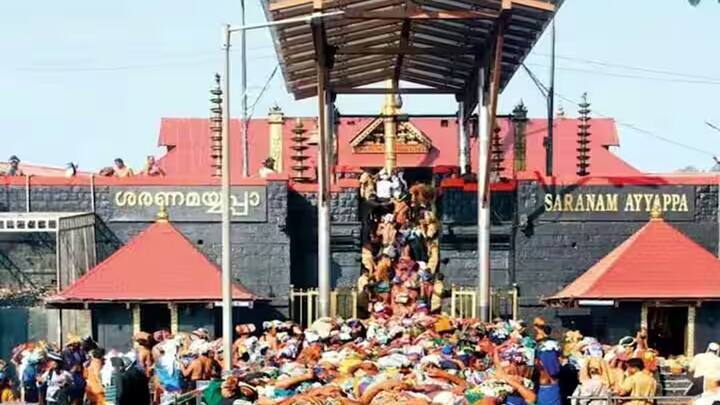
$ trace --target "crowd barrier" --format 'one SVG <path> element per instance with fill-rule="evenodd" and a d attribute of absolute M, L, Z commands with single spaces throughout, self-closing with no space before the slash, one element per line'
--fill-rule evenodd
<path fill-rule="evenodd" d="M 312 288 L 302 289 L 291 286 L 289 297 L 289 308 L 290 318 L 299 325 L 307 326 L 313 323 L 319 316 L 318 301 L 318 288 Z M 477 291 L 476 287 L 453 285 L 443 302 L 443 310 L 451 316 L 461 318 L 477 318 Z M 490 310 L 491 318 L 498 317 L 505 319 L 517 319 L 518 313 L 518 290 L 514 287 L 492 289 Z M 358 292 L 353 288 L 340 288 L 332 290 L 330 305 L 331 317 L 340 317 L 344 319 L 357 318 Z"/>
<path fill-rule="evenodd" d="M 685 396 L 660 396 L 644 397 L 618 396 L 610 394 L 606 396 L 574 396 L 568 397 L 573 405 L 608 405 L 621 404 L 633 401 L 645 401 L 649 404 L 661 405 L 680 404 L 692 404 L 697 397 Z"/>

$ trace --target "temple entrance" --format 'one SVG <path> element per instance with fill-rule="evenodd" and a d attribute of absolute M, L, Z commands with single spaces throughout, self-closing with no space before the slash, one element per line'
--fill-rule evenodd
<path fill-rule="evenodd" d="M 141 306 L 141 325 L 140 330 L 152 333 L 159 330 L 171 330 L 171 321 L 170 310 L 167 304 L 145 304 Z"/>
<path fill-rule="evenodd" d="M 409 186 L 413 184 L 420 183 L 431 184 L 433 176 L 432 168 L 428 167 L 414 167 L 410 168 L 402 168 L 403 172 L 403 176 L 406 182 Z"/>
<path fill-rule="evenodd" d="M 686 341 L 688 317 L 688 308 L 685 306 L 659 306 L 657 307 L 648 307 L 647 311 L 648 339 L 648 343 L 651 348 L 657 349 L 662 356 L 679 355 L 684 354 L 686 350 Z"/>

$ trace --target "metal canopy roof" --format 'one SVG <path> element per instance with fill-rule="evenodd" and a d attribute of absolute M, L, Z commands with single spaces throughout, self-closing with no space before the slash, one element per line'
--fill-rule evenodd
<path fill-rule="evenodd" d="M 500 88 L 505 86 L 527 55 L 554 14 L 562 0 L 374 0 L 262 0 L 268 20 L 276 21 L 310 14 L 315 11 L 326 13 L 341 11 L 345 14 L 322 20 L 325 53 L 329 55 L 329 88 L 338 93 L 351 92 L 355 88 L 389 79 L 411 82 L 430 88 L 428 92 L 456 94 L 460 97 L 476 90 L 472 84 L 477 82 L 479 67 L 488 66 L 499 32 L 502 36 L 502 44 Z M 317 81 L 316 58 L 318 45 L 313 26 L 304 21 L 296 24 L 272 27 L 272 32 L 287 87 L 297 100 L 317 95 Z"/>

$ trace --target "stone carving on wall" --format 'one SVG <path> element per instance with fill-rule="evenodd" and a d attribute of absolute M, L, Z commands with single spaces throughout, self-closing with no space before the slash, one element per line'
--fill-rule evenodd
<path fill-rule="evenodd" d="M 410 122 L 398 122 L 395 150 L 396 154 L 421 154 L 428 153 L 432 148 L 432 142 L 427 136 Z M 351 142 L 354 153 L 377 154 L 382 154 L 385 152 L 384 143 L 384 120 L 380 117 L 375 119 L 356 135 Z"/>

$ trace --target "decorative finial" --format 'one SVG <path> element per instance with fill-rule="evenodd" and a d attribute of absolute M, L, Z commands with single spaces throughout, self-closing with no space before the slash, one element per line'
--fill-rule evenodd
<path fill-rule="evenodd" d="M 158 213 L 156 215 L 156 222 L 159 223 L 168 223 L 169 221 L 169 213 L 168 215 L 167 207 L 163 204 L 164 205 L 160 205 Z"/>
<path fill-rule="evenodd" d="M 223 97 L 223 92 L 220 85 L 222 80 L 220 76 L 217 72 L 215 75 L 215 85 L 210 91 L 211 96 L 210 100 L 211 104 L 210 113 L 210 151 L 212 175 L 216 177 L 221 177 L 222 161 L 222 133 L 223 111 L 222 107 Z"/>
<path fill-rule="evenodd" d="M 659 221 L 663 220 L 663 217 L 661 208 L 658 204 L 654 204 L 652 208 L 650 214 L 650 216 L 651 220 L 655 221 Z"/>
<path fill-rule="evenodd" d="M 527 116 L 528 110 L 526 106 L 524 105 L 524 101 L 521 99 L 519 103 L 515 106 L 512 112 L 512 119 L 515 121 L 527 121 Z"/>
<path fill-rule="evenodd" d="M 590 128 L 591 127 L 590 120 L 590 104 L 588 101 L 587 93 L 582 94 L 582 102 L 578 104 L 579 108 L 578 127 L 577 152 L 577 176 L 586 176 L 590 174 L 589 166 L 590 168 L 590 154 L 591 150 L 590 145 L 590 137 L 591 133 Z"/>

